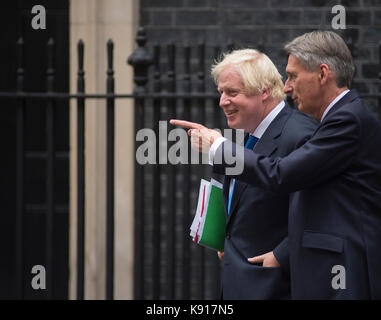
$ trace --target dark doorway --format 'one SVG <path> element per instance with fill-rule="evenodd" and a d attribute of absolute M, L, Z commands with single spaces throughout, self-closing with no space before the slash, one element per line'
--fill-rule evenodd
<path fill-rule="evenodd" d="M 0 299 L 66 299 L 68 295 L 69 212 L 69 105 L 67 100 L 53 102 L 53 130 L 49 131 L 47 125 L 47 100 L 25 100 L 21 127 L 18 111 L 21 101 L 14 99 L 1 99 L 0 101 L 0 127 L 3 147 L 0 186 L 0 213 L 1 217 L 0 230 Z M 0 3 L 1 16 L 0 23 L 1 44 L 0 57 L 0 92 L 15 92 L 17 88 L 16 75 L 18 60 L 17 40 L 22 36 L 24 43 L 23 50 L 24 92 L 45 92 L 47 88 L 47 43 L 50 38 L 54 38 L 54 91 L 69 92 L 69 0 L 48 1 L 44 0 L 5 0 Z M 48 153 L 47 142 L 53 136 L 53 190 L 54 208 L 52 216 L 48 217 L 47 193 L 51 191 L 47 182 L 47 163 Z M 46 8 L 46 29 L 33 29 L 31 24 L 32 18 L 37 15 L 31 11 L 36 4 Z M 46 289 L 33 289 L 32 280 L 37 274 L 32 274 L 32 268 L 37 265 L 44 266 L 46 271 Z M 20 188 L 20 171 L 17 163 L 21 159 L 23 163 L 22 178 L 22 198 L 18 196 Z M 23 143 L 20 153 L 19 143 L 20 133 Z M 46 226 L 48 219 L 53 222 L 51 227 Z"/>

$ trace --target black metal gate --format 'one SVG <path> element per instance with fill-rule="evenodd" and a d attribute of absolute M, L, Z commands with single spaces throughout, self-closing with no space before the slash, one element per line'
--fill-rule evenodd
<path fill-rule="evenodd" d="M 114 99 L 135 99 L 135 152 L 143 142 L 136 140 L 136 134 L 143 128 L 152 129 L 156 137 L 156 163 L 140 165 L 136 160 L 136 154 L 131 155 L 131 160 L 135 162 L 134 179 L 135 194 L 134 257 L 134 299 L 218 299 L 220 295 L 220 263 L 215 252 L 192 243 L 189 230 L 196 207 L 200 179 L 213 177 L 221 181 L 223 177 L 212 175 L 211 168 L 199 156 L 198 163 L 174 164 L 168 162 L 167 153 L 176 142 L 168 138 L 169 131 L 174 128 L 169 125 L 169 120 L 175 118 L 198 122 L 212 128 L 226 129 L 226 119 L 217 106 L 219 97 L 209 76 L 209 69 L 212 62 L 222 51 L 232 50 L 233 44 L 223 47 L 202 42 L 178 47 L 173 43 L 151 45 L 152 55 L 145 46 L 147 39 L 143 28 L 139 28 L 137 35 L 137 49 L 130 55 L 128 62 L 134 69 L 135 91 L 131 94 L 114 94 L 113 43 L 110 39 L 107 44 L 106 94 L 85 94 L 84 61 L 85 43 L 78 41 L 78 67 L 77 94 L 55 92 L 53 86 L 55 81 L 53 52 L 54 44 L 53 38 L 48 42 L 47 92 L 23 92 L 24 72 L 22 55 L 24 51 L 22 38 L 18 42 L 17 92 L 0 92 L 0 98 L 15 101 L 17 113 L 17 213 L 16 234 L 18 241 L 24 236 L 23 223 L 25 190 L 24 118 L 27 111 L 25 106 L 29 101 L 40 100 L 45 102 L 45 114 L 47 126 L 46 187 L 46 240 L 43 244 L 48 254 L 46 262 L 48 267 L 54 263 L 51 239 L 54 235 L 54 213 L 58 210 L 56 192 L 58 183 L 54 178 L 54 157 L 58 156 L 54 150 L 55 112 L 59 103 L 73 98 L 77 100 L 78 142 L 77 174 L 78 178 L 77 281 L 77 299 L 84 299 L 84 291 L 85 169 L 84 139 L 85 125 L 85 99 L 104 99 L 107 110 L 107 232 L 106 298 L 113 299 L 114 283 L 114 146 Z M 21 244 L 17 241 L 15 281 L 21 293 L 24 282 L 23 258 L 25 253 Z M 377 99 L 381 106 L 380 96 L 367 94 L 362 97 Z M 52 283 L 53 279 L 48 277 L 47 282 Z M 164 161 L 159 159 L 164 154 Z"/>
<path fill-rule="evenodd" d="M 163 46 L 153 44 L 153 57 L 144 47 L 146 40 L 144 30 L 140 27 L 137 37 L 138 49 L 129 57 L 129 63 L 134 66 L 136 87 L 135 92 L 135 133 L 144 128 L 153 128 L 155 135 L 161 143 L 165 142 L 164 150 L 156 141 L 156 164 L 135 165 L 135 299 L 218 299 L 220 295 L 220 265 L 216 253 L 192 243 L 189 230 L 196 208 L 200 179 L 212 177 L 210 167 L 199 159 L 199 164 L 160 164 L 158 155 L 165 153 L 178 141 L 167 141 L 168 131 L 174 128 L 167 124 L 172 117 L 206 124 L 208 127 L 223 128 L 227 125 L 222 113 L 218 111 L 218 95 L 208 76 L 211 59 L 205 62 L 206 52 L 205 43 L 200 43 L 195 46 L 185 45 L 179 48 L 172 43 Z M 220 51 L 219 47 L 213 47 L 213 54 L 208 57 L 216 58 Z M 165 137 L 160 136 L 164 133 L 159 127 L 159 120 L 166 126 Z M 153 63 L 153 70 L 149 73 L 147 67 Z M 145 88 L 149 78 L 153 81 Z"/>

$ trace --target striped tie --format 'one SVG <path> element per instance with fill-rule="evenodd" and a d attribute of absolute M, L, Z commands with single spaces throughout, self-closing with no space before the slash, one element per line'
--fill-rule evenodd
<path fill-rule="evenodd" d="M 249 137 L 246 143 L 245 144 L 245 148 L 247 148 L 252 150 L 255 144 L 256 144 L 259 139 L 256 137 L 252 135 L 249 135 Z M 230 212 L 231 203 L 234 189 L 236 180 L 234 178 L 233 181 L 232 189 L 229 196 L 228 207 L 228 216 Z"/>

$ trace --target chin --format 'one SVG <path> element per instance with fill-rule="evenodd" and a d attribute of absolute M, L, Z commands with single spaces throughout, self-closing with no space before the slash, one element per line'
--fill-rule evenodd
<path fill-rule="evenodd" d="M 308 108 L 305 108 L 300 102 L 297 107 L 299 111 L 300 111 L 304 113 L 308 114 Z"/>
<path fill-rule="evenodd" d="M 234 122 L 227 121 L 227 124 L 229 128 L 236 129 L 236 123 Z"/>
<path fill-rule="evenodd" d="M 307 108 L 305 107 L 301 104 L 298 105 L 298 110 L 310 116 L 314 116 L 314 113 L 312 109 L 311 108 Z"/>

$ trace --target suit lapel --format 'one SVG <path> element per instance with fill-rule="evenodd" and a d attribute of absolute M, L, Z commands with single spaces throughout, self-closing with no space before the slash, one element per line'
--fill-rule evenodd
<path fill-rule="evenodd" d="M 334 105 L 328 112 L 322 122 L 323 122 L 332 115 L 335 111 L 339 109 L 344 105 L 358 98 L 359 98 L 358 92 L 354 89 L 352 89 L 346 94 L 337 102 Z"/>
<path fill-rule="evenodd" d="M 280 135 L 287 120 L 291 115 L 293 111 L 291 107 L 290 108 L 286 102 L 285 106 L 281 111 L 270 124 L 262 136 L 259 140 L 255 145 L 253 149 L 255 152 L 263 155 L 268 157 L 275 153 L 278 148 L 277 139 Z M 232 201 L 230 211 L 230 213 L 227 218 L 227 224 L 231 221 L 236 212 L 236 208 L 244 191 L 247 187 L 248 184 L 240 181 L 236 179 Z M 228 180 L 226 184 L 227 191 L 226 194 L 225 209 L 227 213 L 227 205 L 229 194 L 230 178 L 225 178 L 225 182 Z"/>

